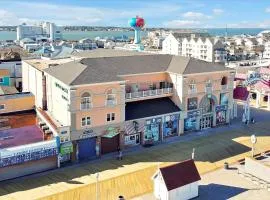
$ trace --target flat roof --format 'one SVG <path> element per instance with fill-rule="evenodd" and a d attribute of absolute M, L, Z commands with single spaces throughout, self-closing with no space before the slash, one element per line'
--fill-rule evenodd
<path fill-rule="evenodd" d="M 12 147 L 29 144 L 37 142 L 43 141 L 43 134 L 41 130 L 38 126 L 34 125 L 30 125 L 32 126 L 28 126 L 17 128 L 9 129 L 0 131 L 0 148 L 7 148 Z"/>
<path fill-rule="evenodd" d="M 166 97 L 165 98 L 161 98 L 146 100 L 139 101 L 127 103 L 126 106 L 125 112 L 126 120 L 131 120 L 143 118 L 160 115 L 167 114 L 175 112 L 179 112 L 180 110 L 174 103 L 170 98 Z"/>

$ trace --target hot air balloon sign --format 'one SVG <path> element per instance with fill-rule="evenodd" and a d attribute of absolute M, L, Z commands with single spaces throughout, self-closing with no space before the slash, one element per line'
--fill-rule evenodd
<path fill-rule="evenodd" d="M 131 18 L 128 23 L 129 23 L 129 26 L 133 28 L 135 31 L 134 44 L 140 44 L 141 42 L 141 40 L 140 31 L 144 28 L 145 24 L 145 20 L 142 18 L 138 16 L 135 17 L 137 18 Z"/>

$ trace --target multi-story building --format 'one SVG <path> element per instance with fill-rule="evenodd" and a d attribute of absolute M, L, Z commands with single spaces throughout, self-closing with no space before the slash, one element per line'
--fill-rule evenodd
<path fill-rule="evenodd" d="M 182 56 L 191 57 L 195 58 L 209 62 L 218 62 L 222 63 L 226 62 L 227 58 L 227 50 L 226 52 L 225 47 L 223 44 L 219 39 L 215 38 L 214 39 L 210 38 L 200 37 L 198 38 L 194 37 L 190 37 L 192 38 L 187 38 L 183 39 L 182 44 Z"/>
<path fill-rule="evenodd" d="M 29 38 L 35 40 L 35 41 L 42 40 L 51 40 L 49 41 L 61 40 L 62 38 L 62 28 L 58 26 L 57 26 L 53 23 L 48 22 L 44 22 L 39 25 L 33 26 L 23 25 L 19 25 L 17 28 L 17 40 L 19 41 L 25 38 Z"/>
<path fill-rule="evenodd" d="M 199 37 L 202 36 L 198 33 L 199 34 L 193 33 L 188 35 L 183 33 L 182 34 L 178 33 L 172 33 L 167 37 L 164 39 L 162 46 L 162 53 L 166 54 L 177 55 L 181 55 L 187 57 L 192 57 L 209 62 L 226 62 L 227 58 L 227 52 L 225 49 L 225 47 L 222 42 L 218 39 L 214 39 L 206 37 Z"/>
<path fill-rule="evenodd" d="M 270 56 L 270 41 L 266 42 L 264 45 L 265 49 L 263 53 L 263 58 L 268 58 L 269 60 Z"/>
<path fill-rule="evenodd" d="M 43 107 L 37 104 L 37 114 L 40 122 L 45 124 L 60 136 L 61 145 L 72 142 L 74 150 L 71 156 L 73 160 L 80 160 L 97 156 L 116 151 L 120 147 L 122 148 L 135 145 L 150 145 L 161 142 L 169 137 L 181 135 L 185 131 L 204 129 L 228 123 L 232 117 L 233 101 L 232 94 L 233 90 L 234 70 L 226 68 L 222 65 L 179 56 L 146 54 L 135 52 L 130 52 L 111 50 L 95 50 L 83 59 L 50 67 L 43 70 L 42 76 L 45 81 L 40 89 L 43 93 L 44 101 Z"/>

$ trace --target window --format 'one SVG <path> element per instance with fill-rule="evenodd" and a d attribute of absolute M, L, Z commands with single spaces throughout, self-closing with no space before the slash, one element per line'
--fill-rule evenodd
<path fill-rule="evenodd" d="M 5 109 L 5 105 L 1 104 L 3 105 L 0 105 L 0 110 L 4 110 Z"/>
<path fill-rule="evenodd" d="M 111 89 L 107 91 L 106 105 L 116 105 L 116 94 L 114 93 L 116 93 L 114 89 Z"/>
<path fill-rule="evenodd" d="M 221 83 L 221 85 L 227 85 L 227 80 L 228 82 L 227 77 L 223 77 Z"/>
<path fill-rule="evenodd" d="M 4 81 L 2 77 L 0 79 L 0 83 L 3 83 Z"/>
<path fill-rule="evenodd" d="M 206 83 L 206 87 L 210 87 L 208 88 L 212 87 L 212 85 L 211 80 L 207 80 Z"/>
<path fill-rule="evenodd" d="M 197 97 L 192 97 L 194 98 L 188 98 L 187 105 L 187 110 L 192 110 L 197 109 L 198 103 L 197 104 L 198 100 Z"/>
<path fill-rule="evenodd" d="M 107 116 L 107 122 L 114 121 L 115 119 L 115 113 L 108 113 Z"/>
<path fill-rule="evenodd" d="M 81 110 L 86 110 L 91 108 L 91 95 L 87 92 L 85 92 L 81 97 Z"/>
<path fill-rule="evenodd" d="M 82 124 L 83 128 L 85 126 L 90 126 L 91 124 L 91 118 L 89 117 L 83 117 L 82 120 Z"/>

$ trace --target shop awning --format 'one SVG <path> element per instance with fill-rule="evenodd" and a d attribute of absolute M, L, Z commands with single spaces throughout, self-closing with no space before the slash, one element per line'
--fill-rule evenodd
<path fill-rule="evenodd" d="M 107 130 L 107 133 L 101 137 L 112 138 L 118 134 L 119 134 L 119 133 L 118 129 L 113 127 L 109 127 Z"/>
<path fill-rule="evenodd" d="M 173 113 L 175 112 L 179 112 L 180 110 L 174 103 L 170 98 L 166 97 L 167 98 L 161 98 L 146 100 L 134 102 L 127 103 L 126 106 L 126 114 L 125 112 L 126 117 L 126 121 L 143 118 Z"/>

